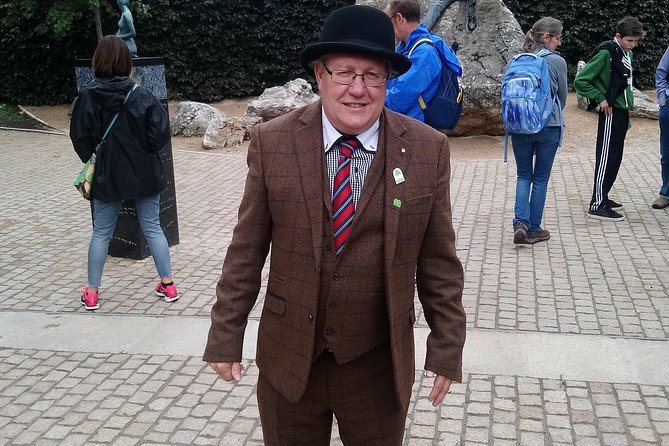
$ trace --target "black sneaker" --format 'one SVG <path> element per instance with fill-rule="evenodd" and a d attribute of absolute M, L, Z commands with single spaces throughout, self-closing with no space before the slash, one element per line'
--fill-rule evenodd
<path fill-rule="evenodd" d="M 605 205 L 610 209 L 614 211 L 619 211 L 623 209 L 624 208 L 623 204 L 615 202 L 615 201 L 608 199 Z"/>
<path fill-rule="evenodd" d="M 518 222 L 513 225 L 514 231 L 514 244 L 528 244 L 527 237 L 527 228 L 522 222 Z"/>
<path fill-rule="evenodd" d="M 596 210 L 589 210 L 588 214 L 589 217 L 601 220 L 618 222 L 624 220 L 624 216 L 613 210 L 607 207 L 601 206 Z"/>

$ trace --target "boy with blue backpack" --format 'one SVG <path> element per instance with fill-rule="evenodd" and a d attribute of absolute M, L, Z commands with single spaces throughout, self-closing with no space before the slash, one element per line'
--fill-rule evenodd
<path fill-rule="evenodd" d="M 544 17 L 536 22 L 526 35 L 521 53 L 512 59 L 502 81 L 502 120 L 506 128 L 505 161 L 508 139 L 510 133 L 517 172 L 516 192 L 513 225 L 515 244 L 532 244 L 550 239 L 550 232 L 541 227 L 548 183 L 554 159 L 562 138 L 563 124 L 562 113 L 567 97 L 567 66 L 565 60 L 555 51 L 561 42 L 562 25 L 559 20 L 549 17 Z"/>
<path fill-rule="evenodd" d="M 391 0 L 385 11 L 392 21 L 396 39 L 398 43 L 395 51 L 411 59 L 412 67 L 404 74 L 388 81 L 385 106 L 394 111 L 412 117 L 440 130 L 455 128 L 462 110 L 462 92 L 457 79 L 462 73 L 462 68 L 454 52 L 440 37 L 430 34 L 425 26 L 420 24 L 420 6 L 417 0 Z"/>
<path fill-rule="evenodd" d="M 608 195 L 616 179 L 622 160 L 625 136 L 629 127 L 629 110 L 634 107 L 632 88 L 633 79 L 632 58 L 632 50 L 645 33 L 639 20 L 634 17 L 625 17 L 617 23 L 614 38 L 599 45 L 595 50 L 590 60 L 578 74 L 574 81 L 574 88 L 578 94 L 590 100 L 589 110 L 599 107 L 598 127 L 596 147 L 596 159 L 593 192 L 588 211 L 588 217 L 607 221 L 622 221 L 625 217 L 616 211 L 623 210 L 623 205 L 611 200 Z"/>

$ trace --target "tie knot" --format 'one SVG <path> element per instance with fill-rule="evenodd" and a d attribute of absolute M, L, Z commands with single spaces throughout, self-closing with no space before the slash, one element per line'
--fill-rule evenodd
<path fill-rule="evenodd" d="M 340 152 L 342 156 L 349 158 L 351 157 L 355 149 L 360 148 L 361 144 L 356 137 L 352 136 L 343 136 L 340 140 L 339 144 L 340 146 Z"/>

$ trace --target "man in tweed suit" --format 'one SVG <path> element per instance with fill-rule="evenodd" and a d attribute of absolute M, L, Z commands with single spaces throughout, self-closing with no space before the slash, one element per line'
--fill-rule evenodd
<path fill-rule="evenodd" d="M 381 10 L 353 4 L 333 12 L 323 26 L 319 42 L 309 46 L 301 53 L 301 63 L 315 74 L 322 100 L 254 128 L 248 155 L 249 170 L 237 225 L 222 268 L 204 359 L 225 381 L 240 380 L 243 337 L 249 314 L 260 292 L 262 267 L 271 248 L 270 270 L 258 334 L 256 359 L 259 370 L 257 393 L 265 445 L 329 445 L 333 415 L 337 418 L 340 436 L 345 445 L 401 445 L 414 376 L 414 295 L 416 288 L 429 326 L 425 370 L 435 381 L 428 398 L 435 406 L 441 403 L 453 380 L 460 381 L 462 351 L 465 338 L 465 314 L 461 303 L 463 272 L 455 251 L 455 237 L 451 219 L 449 146 L 446 136 L 419 122 L 383 108 L 387 79 L 407 71 L 411 62 L 394 51 L 394 34 L 391 20 Z M 337 222 L 340 206 L 332 190 L 341 190 L 340 185 L 350 193 L 352 221 L 343 240 Z M 346 171 L 343 184 L 339 176 Z"/>

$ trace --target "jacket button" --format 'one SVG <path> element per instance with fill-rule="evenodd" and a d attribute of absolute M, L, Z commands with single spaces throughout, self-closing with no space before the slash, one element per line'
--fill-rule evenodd
<path fill-rule="evenodd" d="M 329 303 L 328 306 L 331 310 L 334 310 L 336 307 L 336 303 Z"/>
<path fill-rule="evenodd" d="M 336 331 L 333 329 L 330 328 L 326 330 L 326 335 L 330 336 L 334 336 L 336 335 Z"/>
<path fill-rule="evenodd" d="M 308 315 L 309 321 L 313 323 L 313 315 L 311 314 Z"/>
<path fill-rule="evenodd" d="M 327 243 L 325 245 L 325 249 L 326 251 L 330 251 L 331 249 L 331 245 Z"/>
<path fill-rule="evenodd" d="M 333 280 L 337 281 L 339 280 L 341 276 L 339 274 L 335 273 L 333 275 Z"/>

